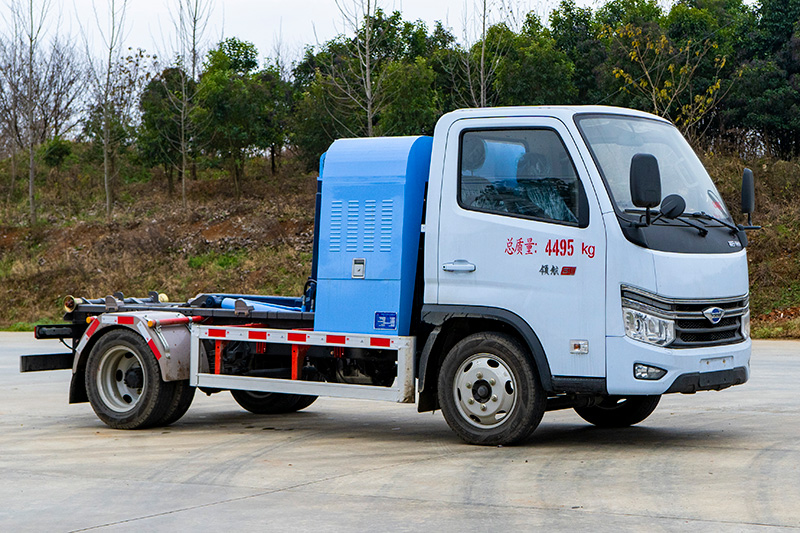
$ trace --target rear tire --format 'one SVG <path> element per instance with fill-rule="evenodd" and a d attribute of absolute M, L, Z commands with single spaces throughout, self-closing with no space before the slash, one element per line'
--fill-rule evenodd
<path fill-rule="evenodd" d="M 162 381 L 158 363 L 152 351 L 141 336 L 130 330 L 113 330 L 101 337 L 90 353 L 86 365 L 85 383 L 89 401 L 98 418 L 110 427 L 117 429 L 137 429 L 149 427 L 159 424 L 165 418 L 175 393 L 175 383 Z"/>
<path fill-rule="evenodd" d="M 513 337 L 498 333 L 479 333 L 468 336 L 456 344 L 446 356 L 439 373 L 438 386 L 439 402 L 445 419 L 452 430 L 468 443 L 482 445 L 505 445 L 518 443 L 528 438 L 540 423 L 546 406 L 546 398 L 535 368 L 525 349 Z"/>
<path fill-rule="evenodd" d="M 256 414 L 282 414 L 294 412 L 301 410 L 316 402 L 317 396 L 262 392 L 238 390 L 230 390 L 234 399 L 241 407 L 250 412 Z"/>
<path fill-rule="evenodd" d="M 163 419 L 155 425 L 162 426 L 167 426 L 179 420 L 188 410 L 191 405 L 196 392 L 196 388 L 190 385 L 188 380 L 173 381 L 175 388 L 173 397 Z"/>
<path fill-rule="evenodd" d="M 633 396 L 627 397 L 609 396 L 603 399 L 600 404 L 590 407 L 576 407 L 575 411 L 583 419 L 598 427 L 611 428 L 627 427 L 643 421 L 655 410 L 660 400 L 660 395 L 653 396 Z"/>

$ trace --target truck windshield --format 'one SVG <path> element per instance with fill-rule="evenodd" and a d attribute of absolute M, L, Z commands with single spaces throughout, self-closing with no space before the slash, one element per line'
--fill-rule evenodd
<path fill-rule="evenodd" d="M 725 220 L 730 220 L 730 216 L 715 186 L 695 153 L 677 129 L 666 122 L 642 118 L 607 115 L 584 115 L 576 117 L 579 129 L 603 177 L 608 190 L 619 211 L 638 211 L 631 201 L 630 182 L 630 166 L 632 157 L 636 154 L 651 154 L 657 158 L 661 177 L 662 199 L 671 194 L 678 194 L 686 201 L 686 214 L 703 212 Z"/>

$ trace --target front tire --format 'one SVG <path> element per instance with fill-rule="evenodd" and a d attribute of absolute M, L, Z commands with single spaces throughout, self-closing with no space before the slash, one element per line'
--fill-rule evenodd
<path fill-rule="evenodd" d="M 261 415 L 266 414 L 284 414 L 299 411 L 311 405 L 317 398 L 317 396 L 262 392 L 239 390 L 230 390 L 235 401 L 243 408 L 252 413 Z"/>
<path fill-rule="evenodd" d="M 479 333 L 468 336 L 456 344 L 446 356 L 439 373 L 438 386 L 439 402 L 445 419 L 452 430 L 468 443 L 482 445 L 506 445 L 521 442 L 530 436 L 540 423 L 546 406 L 546 398 L 535 368 L 526 351 L 513 337 L 499 333 Z"/>
<path fill-rule="evenodd" d="M 655 410 L 660 400 L 660 395 L 653 396 L 635 396 L 627 397 L 609 396 L 603 399 L 599 404 L 589 407 L 576 407 L 575 411 L 580 417 L 596 426 L 606 428 L 616 428 L 627 427 L 643 421 Z"/>
<path fill-rule="evenodd" d="M 114 429 L 138 429 L 157 425 L 163 421 L 174 397 L 175 383 L 162 381 L 158 363 L 154 355 L 142 337 L 130 330 L 113 330 L 103 336 L 91 350 L 87 362 L 85 381 L 88 398 L 95 413 L 105 424 Z"/>

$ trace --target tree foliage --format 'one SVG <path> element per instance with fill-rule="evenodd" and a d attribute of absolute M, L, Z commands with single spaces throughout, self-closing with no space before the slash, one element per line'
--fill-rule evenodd
<path fill-rule="evenodd" d="M 207 125 L 202 134 L 206 151 L 222 159 L 229 169 L 236 196 L 240 196 L 246 158 L 254 151 L 281 144 L 284 134 L 281 125 L 285 109 L 284 84 L 275 68 L 269 67 L 257 72 L 257 51 L 254 44 L 229 37 L 208 53 L 198 87 L 199 105 L 194 112 L 193 120 Z"/>
<path fill-rule="evenodd" d="M 79 153 L 104 165 L 108 216 L 122 157 L 144 167 L 163 166 L 171 193 L 175 171 L 181 179 L 183 206 L 186 201 L 184 177 L 195 162 L 227 169 L 233 192 L 241 194 L 247 160 L 254 156 L 270 157 L 273 173 L 287 149 L 299 155 L 311 170 L 334 139 L 353 136 L 431 134 L 440 115 L 465 106 L 565 104 L 626 106 L 655 113 L 674 121 L 698 148 L 745 140 L 757 150 L 786 158 L 800 157 L 800 0 L 679 0 L 668 4 L 654 0 L 611 0 L 585 7 L 572 0 L 562 0 L 544 20 L 532 13 L 512 12 L 504 0 L 475 0 L 462 35 L 440 22 L 431 27 L 382 8 L 377 0 L 337 0 L 344 23 L 342 34 L 311 47 L 290 68 L 278 57 L 261 62 L 254 44 L 235 38 L 224 39 L 202 57 L 198 35 L 214 0 L 180 0 L 176 29 L 180 43 L 171 53 L 174 57 L 150 80 L 144 52 L 123 52 L 124 0 L 112 0 L 112 32 L 104 35 L 106 57 L 87 62 L 90 84 L 79 85 L 84 71 L 69 38 L 58 34 L 31 52 L 22 32 L 0 40 L 0 154 L 11 158 L 4 184 L 11 200 L 22 153 L 58 170 L 57 154 L 77 138 L 90 144 Z"/>

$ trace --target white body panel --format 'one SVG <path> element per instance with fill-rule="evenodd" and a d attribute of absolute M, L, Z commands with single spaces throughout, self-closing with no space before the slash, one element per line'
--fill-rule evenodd
<path fill-rule="evenodd" d="M 438 292 L 435 300 L 437 304 L 498 307 L 511 311 L 531 326 L 537 335 L 548 357 L 551 373 L 556 376 L 601 377 L 605 375 L 604 307 L 605 297 L 605 233 L 600 209 L 591 185 L 587 182 L 590 224 L 585 228 L 569 225 L 476 211 L 463 208 L 457 202 L 457 180 L 459 169 L 459 139 L 464 131 L 497 128 L 539 128 L 556 132 L 566 148 L 579 175 L 585 177 L 586 171 L 572 136 L 564 123 L 551 117 L 528 116 L 517 118 L 467 119 L 455 121 L 447 132 L 447 141 L 442 178 L 438 234 Z M 474 272 L 448 272 L 442 268 L 444 264 L 461 259 L 475 265 Z M 547 254 L 547 242 L 567 240 L 571 248 L 567 255 Z M 570 354 L 571 341 L 588 341 L 589 354 Z M 513 250 L 520 239 L 534 245 Z M 575 269 L 573 275 L 561 275 L 564 267 Z M 592 257 L 581 251 L 592 249 Z"/>
<path fill-rule="evenodd" d="M 743 250 L 735 253 L 725 254 L 683 254 L 652 251 L 656 282 L 653 292 L 670 297 L 708 299 L 748 294 L 748 278 L 746 252 Z"/>

